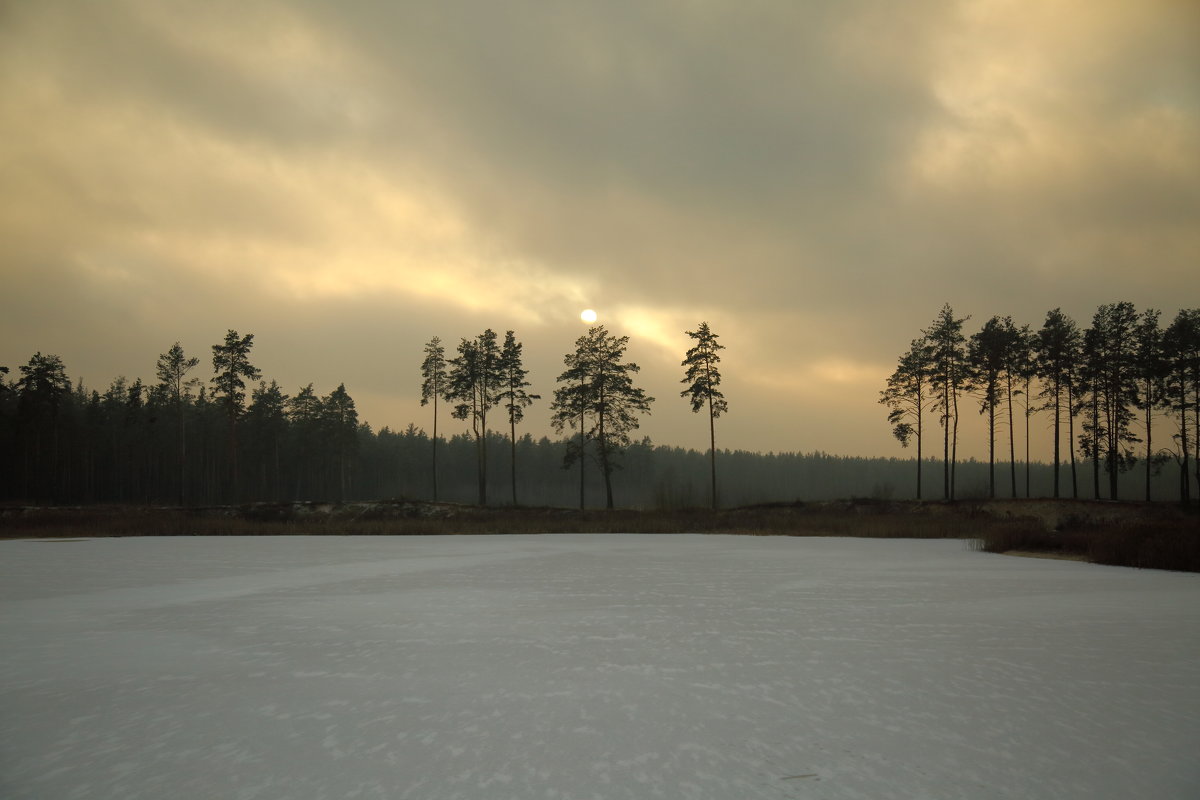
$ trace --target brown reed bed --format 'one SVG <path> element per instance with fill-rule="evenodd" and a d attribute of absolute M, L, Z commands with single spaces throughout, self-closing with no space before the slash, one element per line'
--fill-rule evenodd
<path fill-rule="evenodd" d="M 184 509 L 146 506 L 14 507 L 0 509 L 0 538 L 84 538 L 142 536 L 353 535 L 482 535 L 580 533 L 716 533 L 742 535 L 831 536 L 875 538 L 952 538 L 970 540 L 974 548 L 988 552 L 1073 557 L 1104 564 L 1192 571 L 1200 571 L 1200 517 L 1160 506 L 1143 511 L 1126 509 L 1114 522 L 1112 506 L 1087 506 L 1063 501 L 1055 518 L 1046 517 L 1047 501 L 995 503 L 955 503 L 860 500 L 834 502 L 769 504 L 722 510 L 576 510 L 557 508 L 493 507 L 407 501 L 368 503 L 285 503 Z"/>

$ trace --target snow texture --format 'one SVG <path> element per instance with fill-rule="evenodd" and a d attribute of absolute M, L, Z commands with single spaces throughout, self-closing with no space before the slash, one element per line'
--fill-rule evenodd
<path fill-rule="evenodd" d="M 521 798 L 1200 798 L 1200 576 L 982 554 L 957 541 L 655 535 L 562 535 L 558 536 L 154 538 L 0 542 L 0 798 L 205 798 Z"/>

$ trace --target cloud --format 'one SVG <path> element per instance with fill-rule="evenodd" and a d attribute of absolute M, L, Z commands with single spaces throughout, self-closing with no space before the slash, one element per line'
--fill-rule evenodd
<path fill-rule="evenodd" d="M 742 441 L 846 451 L 893 446 L 874 398 L 894 359 L 946 301 L 978 323 L 995 313 L 1036 324 L 1056 305 L 1085 323 L 1098 304 L 1120 298 L 1172 312 L 1185 300 L 1200 252 L 1200 15 L 1193 3 L 1059 0 L 1032 8 L 1007 2 L 669 3 L 606 2 L 558 4 L 183 3 L 120 0 L 100 6 L 53 2 L 7 5 L 0 30 L 1 271 L 14 307 L 0 320 L 9 365 L 36 349 L 70 348 L 90 382 L 137 374 L 176 338 L 200 352 L 230 327 L 257 332 L 265 372 L 286 384 L 356 382 L 373 398 L 364 418 L 400 427 L 417 414 L 408 378 L 423 341 L 516 327 L 546 394 L 579 327 L 578 311 L 592 305 L 617 334 L 627 333 L 653 392 L 670 399 L 689 329 L 704 318 L 723 336 L 732 409 L 727 424 Z M 663 412 L 647 425 L 659 440 L 694 441 L 689 416 Z"/>

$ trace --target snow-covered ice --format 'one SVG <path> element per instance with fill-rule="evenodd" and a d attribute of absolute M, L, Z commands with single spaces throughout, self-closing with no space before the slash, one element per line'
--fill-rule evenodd
<path fill-rule="evenodd" d="M 957 541 L 655 535 L 408 537 L 150 538 L 0 542 L 0 798 L 488 798 L 1200 798 L 1200 576 L 982 554 Z"/>

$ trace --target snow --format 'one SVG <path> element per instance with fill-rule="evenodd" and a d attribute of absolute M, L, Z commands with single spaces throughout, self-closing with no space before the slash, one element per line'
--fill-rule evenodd
<path fill-rule="evenodd" d="M 1196 798 L 1200 792 L 1200 576 L 974 553 L 963 541 L 661 535 L 558 535 L 554 536 L 151 538 L 0 542 L 0 797 L 9 798 L 740 798 Z"/>

